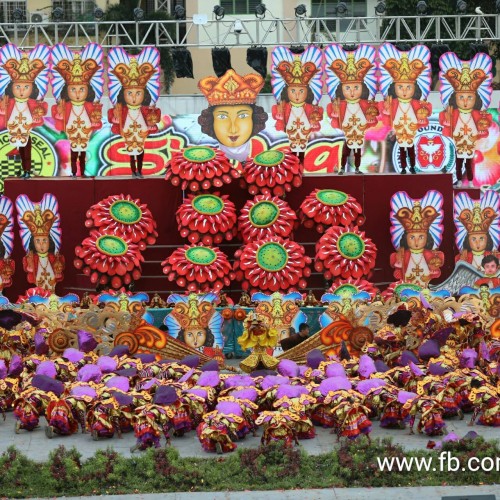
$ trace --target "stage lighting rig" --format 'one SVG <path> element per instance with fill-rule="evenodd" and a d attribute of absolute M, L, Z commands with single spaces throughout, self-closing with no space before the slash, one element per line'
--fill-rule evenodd
<path fill-rule="evenodd" d="M 376 15 L 380 16 L 384 16 L 386 13 L 386 5 L 384 1 L 382 0 L 380 0 L 375 7 L 375 11 Z"/>
<path fill-rule="evenodd" d="M 299 4 L 299 5 L 295 7 L 295 16 L 301 18 L 305 17 L 307 13 L 307 9 L 305 5 L 303 4 Z"/>
<path fill-rule="evenodd" d="M 186 18 L 186 10 L 183 6 L 178 4 L 178 5 L 175 6 L 174 11 L 174 16 L 176 20 L 185 20 Z"/>
<path fill-rule="evenodd" d="M 464 14 L 466 12 L 467 8 L 467 2 L 464 0 L 457 0 L 456 5 L 456 12 L 460 14 Z"/>
<path fill-rule="evenodd" d="M 218 5 L 215 5 L 213 9 L 213 14 L 214 14 L 217 21 L 223 19 L 225 15 L 225 10 L 222 6 Z"/>
<path fill-rule="evenodd" d="M 133 11 L 134 20 L 137 22 L 139 22 L 143 20 L 144 18 L 144 10 L 138 7 L 135 7 Z"/>
<path fill-rule="evenodd" d="M 265 4 L 261 3 L 255 7 L 255 15 L 258 19 L 262 19 L 266 17 L 265 16 L 267 9 Z"/>
<path fill-rule="evenodd" d="M 416 5 L 416 7 L 417 15 L 422 16 L 424 16 L 428 14 L 428 6 L 426 1 L 424 0 L 419 0 Z"/>

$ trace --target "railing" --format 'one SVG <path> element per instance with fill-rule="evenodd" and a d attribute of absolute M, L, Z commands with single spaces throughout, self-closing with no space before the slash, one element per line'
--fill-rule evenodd
<path fill-rule="evenodd" d="M 39 43 L 51 45 L 61 42 L 76 48 L 91 42 L 97 42 L 107 49 L 119 45 L 128 48 L 154 44 L 158 47 L 189 47 L 240 46 L 247 47 L 252 45 L 273 46 L 277 44 L 296 45 L 315 43 L 363 43 L 378 44 L 385 41 L 392 42 L 408 41 L 412 42 L 496 40 L 500 38 L 500 15 L 486 14 L 484 15 L 420 16 L 403 17 L 397 16 L 328 18 L 256 19 L 237 19 L 211 20 L 204 24 L 195 24 L 192 19 L 138 22 L 131 21 L 113 22 L 64 22 L 18 23 L 0 24 L 0 45 L 10 42 L 24 48 L 30 48 Z"/>

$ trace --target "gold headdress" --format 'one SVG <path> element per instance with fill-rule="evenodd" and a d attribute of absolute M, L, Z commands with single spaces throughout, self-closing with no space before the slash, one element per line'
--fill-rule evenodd
<path fill-rule="evenodd" d="M 198 295 L 190 292 L 187 303 L 183 302 L 178 302 L 174 307 L 172 314 L 183 330 L 192 329 L 207 328 L 209 321 L 215 310 L 213 304 L 206 301 L 198 302 Z"/>
<path fill-rule="evenodd" d="M 265 83 L 263 77 L 257 74 L 248 74 L 244 76 L 238 75 L 234 70 L 230 69 L 220 78 L 212 76 L 206 77 L 199 81 L 198 86 L 207 99 L 210 106 L 221 105 L 254 104 L 259 93 Z"/>
<path fill-rule="evenodd" d="M 125 89 L 134 88 L 140 88 L 144 89 L 148 81 L 157 71 L 150 62 L 145 62 L 139 65 L 136 58 L 132 57 L 128 65 L 124 63 L 118 63 L 111 72 L 118 78 Z"/>
<path fill-rule="evenodd" d="M 498 215 L 491 207 L 486 207 L 482 211 L 479 202 L 475 202 L 472 211 L 470 209 L 466 209 L 461 212 L 458 218 L 463 225 L 468 233 L 487 233 L 491 224 Z"/>
<path fill-rule="evenodd" d="M 86 84 L 88 85 L 94 74 L 98 71 L 99 67 L 95 60 L 91 59 L 88 59 L 84 61 L 81 60 L 81 54 L 75 53 L 72 61 L 65 59 L 59 61 L 55 68 L 61 75 L 68 85 Z"/>
<path fill-rule="evenodd" d="M 38 59 L 30 60 L 28 54 L 22 52 L 21 60 L 11 59 L 7 60 L 3 66 L 13 81 L 20 81 L 29 83 L 33 83 L 38 75 L 45 67 L 45 65 L 42 60 Z"/>
<path fill-rule="evenodd" d="M 487 74 L 482 69 L 478 68 L 471 72 L 468 62 L 463 62 L 462 71 L 456 68 L 451 68 L 443 75 L 450 83 L 456 92 L 475 92 L 487 78 Z"/>
<path fill-rule="evenodd" d="M 293 62 L 284 61 L 280 62 L 276 69 L 281 74 L 287 85 L 297 85 L 306 86 L 309 82 L 320 69 L 313 63 L 309 61 L 303 64 L 297 56 Z"/>
<path fill-rule="evenodd" d="M 35 204 L 33 211 L 27 211 L 23 214 L 22 219 L 33 236 L 48 236 L 53 225 L 57 221 L 57 216 L 51 211 L 47 209 L 42 212 L 39 205 Z"/>
<path fill-rule="evenodd" d="M 7 218 L 4 214 L 0 214 L 0 234 L 1 236 L 8 225 L 9 224 L 9 220 Z"/>
<path fill-rule="evenodd" d="M 409 54 L 402 52 L 400 61 L 392 58 L 387 60 L 383 65 L 384 67 L 389 73 L 395 82 L 409 82 L 413 83 L 426 68 L 425 64 L 421 60 L 417 59 L 411 61 L 407 58 Z"/>
<path fill-rule="evenodd" d="M 406 232 L 427 232 L 433 222 L 438 216 L 436 209 L 432 206 L 428 206 L 423 209 L 422 208 L 419 201 L 415 201 L 413 209 L 406 207 L 399 209 L 395 216 L 400 221 Z"/>
<path fill-rule="evenodd" d="M 347 55 L 347 61 L 337 60 L 332 63 L 330 67 L 332 71 L 336 74 L 342 83 L 362 83 L 369 70 L 374 66 L 367 58 L 362 58 L 357 61 L 355 60 L 354 53 L 350 52 Z"/>

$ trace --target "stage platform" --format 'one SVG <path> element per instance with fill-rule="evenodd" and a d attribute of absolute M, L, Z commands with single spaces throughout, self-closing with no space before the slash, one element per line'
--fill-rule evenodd
<path fill-rule="evenodd" d="M 157 222 L 159 236 L 156 245 L 150 247 L 144 252 L 143 277 L 135 284 L 135 291 L 158 292 L 165 296 L 168 292 L 179 291 L 162 273 L 161 262 L 177 247 L 187 242 L 179 235 L 174 214 L 183 200 L 183 192 L 160 177 L 138 179 L 122 176 L 81 179 L 64 177 L 22 179 L 12 178 L 5 179 L 5 195 L 15 201 L 18 195 L 27 194 L 33 202 L 40 200 L 44 193 L 53 193 L 59 201 L 63 234 L 61 251 L 66 260 L 65 280 L 56 288 L 59 295 L 72 292 L 94 291 L 89 279 L 73 267 L 74 249 L 89 233 L 84 224 L 86 218 L 85 213 L 91 205 L 110 195 L 117 194 L 127 194 L 147 204 Z M 342 190 L 354 196 L 363 207 L 367 222 L 361 227 L 378 247 L 378 257 L 371 281 L 383 287 L 394 280 L 389 263 L 389 255 L 394 251 L 390 239 L 389 200 L 396 191 L 406 191 L 412 198 L 420 198 L 430 189 L 436 189 L 444 195 L 444 237 L 441 249 L 447 258 L 440 278 L 445 279 L 453 269 L 456 250 L 454 246 L 453 199 L 454 192 L 451 174 L 422 174 L 414 175 L 384 174 L 360 175 L 348 174 L 343 176 L 333 175 L 309 175 L 304 177 L 302 186 L 286 196 L 286 200 L 294 210 L 298 210 L 303 199 L 316 188 Z M 22 266 L 23 251 L 16 221 L 13 259 L 17 262 L 13 286 L 3 292 L 13 301 L 29 287 Z M 300 226 L 294 235 L 294 239 L 305 246 L 308 255 L 314 257 L 316 243 L 320 236 L 314 229 L 308 229 Z M 235 181 L 231 185 L 222 187 L 220 192 L 229 196 L 239 210 L 251 195 Z M 308 281 L 308 289 L 313 289 L 318 297 L 326 287 L 322 274 L 314 273 Z M 232 260 L 235 251 L 240 245 L 237 241 L 219 246 Z M 239 296 L 240 288 L 239 283 L 233 283 L 229 293 Z M 469 195 L 479 198 L 479 189 L 468 189 Z"/>

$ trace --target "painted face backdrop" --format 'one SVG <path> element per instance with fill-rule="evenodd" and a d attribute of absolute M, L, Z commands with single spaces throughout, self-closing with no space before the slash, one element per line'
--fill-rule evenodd
<path fill-rule="evenodd" d="M 33 202 L 25 195 L 20 195 L 16 200 L 16 207 L 20 229 L 20 235 L 26 255 L 23 259 L 23 267 L 27 275 L 27 281 L 37 287 L 54 292 L 57 283 L 63 280 L 64 258 L 60 253 L 62 232 L 58 203 L 54 195 L 45 193 L 40 202 Z"/>
<path fill-rule="evenodd" d="M 13 250 L 14 234 L 14 214 L 12 201 L 8 197 L 1 196 L 0 199 L 0 292 L 6 287 L 12 286 L 12 279 L 15 269 L 15 262 L 10 258 Z"/>
<path fill-rule="evenodd" d="M 443 197 L 441 193 L 431 189 L 422 199 L 416 200 L 412 199 L 406 192 L 396 192 L 391 199 L 391 214 L 390 212 L 392 242 L 396 252 L 391 254 L 390 263 L 394 270 L 394 276 L 397 280 L 407 283 L 414 283 L 420 286 L 427 287 L 430 281 L 440 276 L 442 267 L 444 263 L 444 254 L 438 250 L 442 240 L 443 232 Z"/>

